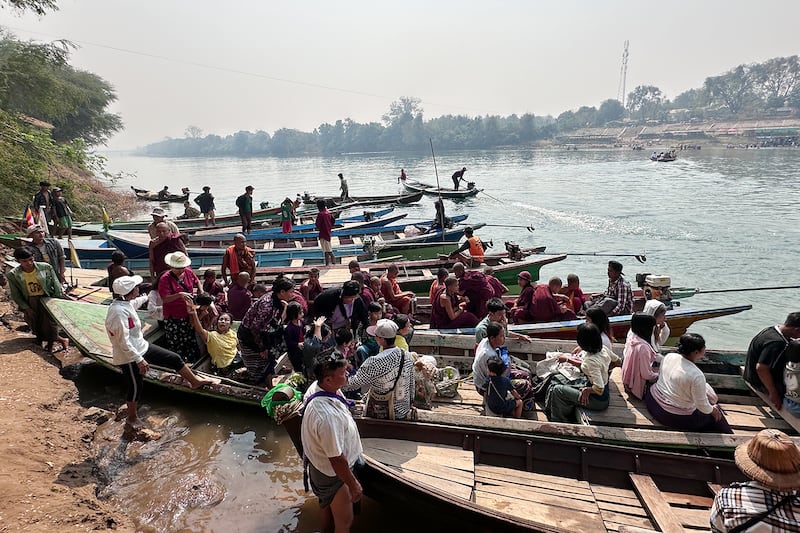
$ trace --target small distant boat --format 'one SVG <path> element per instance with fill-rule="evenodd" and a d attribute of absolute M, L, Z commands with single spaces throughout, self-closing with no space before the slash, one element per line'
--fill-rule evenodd
<path fill-rule="evenodd" d="M 170 202 L 182 203 L 188 200 L 189 196 L 189 188 L 182 188 L 182 194 L 179 195 L 175 194 L 163 194 L 160 192 L 153 192 L 148 190 L 138 189 L 132 186 L 131 187 L 138 199 L 147 201 Z"/>
<path fill-rule="evenodd" d="M 653 152 L 650 157 L 651 161 L 662 162 L 671 162 L 677 160 L 677 154 L 675 150 L 670 151 L 657 153 Z"/>
<path fill-rule="evenodd" d="M 467 182 L 467 189 L 438 188 L 434 185 L 424 183 L 407 179 L 402 181 L 404 187 L 408 190 L 414 192 L 422 193 L 434 196 L 441 196 L 442 198 L 457 199 L 471 197 L 476 195 L 483 190 L 475 187 L 474 182 Z"/>

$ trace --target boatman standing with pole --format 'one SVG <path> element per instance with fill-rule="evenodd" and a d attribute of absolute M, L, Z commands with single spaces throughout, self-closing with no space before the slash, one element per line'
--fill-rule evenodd
<path fill-rule="evenodd" d="M 468 170 L 464 166 L 461 170 L 457 171 L 452 175 L 452 179 L 454 184 L 454 190 L 459 190 L 459 185 L 461 180 L 463 180 L 463 176 L 466 171 Z"/>
<path fill-rule="evenodd" d="M 301 434 L 304 456 L 304 465 L 308 470 L 308 479 L 322 510 L 322 531 L 333 529 L 337 532 L 348 532 L 352 526 L 354 515 L 353 504 L 361 500 L 363 490 L 352 469 L 362 462 L 362 446 L 357 426 L 349 410 L 349 405 L 339 390 L 348 382 L 348 363 L 336 352 L 320 356 L 313 369 L 317 381 L 312 383 L 305 395 Z"/>

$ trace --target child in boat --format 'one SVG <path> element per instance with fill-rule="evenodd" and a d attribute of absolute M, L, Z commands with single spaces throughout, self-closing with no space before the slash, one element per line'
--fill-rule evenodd
<path fill-rule="evenodd" d="M 320 353 L 333 348 L 331 329 L 325 323 L 327 317 L 321 316 L 314 321 L 311 326 L 306 328 L 305 338 L 303 343 L 302 354 L 304 364 L 303 367 L 308 380 L 313 381 L 314 377 L 313 370 L 316 360 Z"/>
<path fill-rule="evenodd" d="M 227 311 L 227 295 L 221 283 L 217 281 L 216 272 L 214 269 L 208 269 L 204 272 L 202 292 L 208 293 L 214 299 L 216 307 L 221 311 Z"/>
<path fill-rule="evenodd" d="M 377 325 L 378 320 L 382 319 L 384 315 L 383 308 L 379 302 L 371 302 L 368 307 L 369 326 L 365 329 L 361 323 L 357 331 L 357 337 L 361 345 L 356 349 L 356 357 L 357 367 L 360 367 L 367 358 L 376 355 L 380 352 L 380 347 L 374 337 L 368 334 L 368 327 Z"/>
<path fill-rule="evenodd" d="M 305 323 L 302 305 L 298 302 L 292 301 L 287 304 L 286 311 L 286 326 L 284 330 L 284 338 L 287 348 L 287 354 L 290 361 L 295 372 L 304 373 L 304 360 L 303 356 L 304 334 Z"/>
<path fill-rule="evenodd" d="M 670 329 L 666 320 L 666 307 L 664 303 L 655 299 L 651 299 L 646 301 L 643 312 L 654 316 L 656 322 L 651 342 L 655 351 L 659 352 L 662 345 L 666 343 L 670 335 Z"/>
<path fill-rule="evenodd" d="M 489 377 L 485 395 L 487 407 L 494 413 L 504 416 L 512 416 L 515 418 L 521 418 L 523 403 L 519 394 L 514 388 L 510 380 L 505 374 L 507 366 L 500 357 L 492 356 L 487 361 Z M 510 393 L 512 398 L 507 397 Z"/>
<path fill-rule="evenodd" d="M 784 396 L 783 405 L 786 410 L 795 416 L 800 417 L 800 341 L 794 340 L 790 340 L 786 352 L 787 363 L 784 372 L 784 382 L 786 391 Z"/>
<path fill-rule="evenodd" d="M 197 296 L 195 302 L 198 305 L 197 314 L 203 329 L 210 330 L 214 329 L 219 313 L 215 305 L 212 296 L 206 293 L 202 293 Z"/>
<path fill-rule="evenodd" d="M 580 279 L 576 274 L 572 273 L 567 276 L 567 285 L 561 289 L 559 292 L 567 297 L 565 303 L 567 308 L 577 314 L 582 313 L 583 305 L 588 299 L 588 298 L 583 292 L 580 287 Z"/>

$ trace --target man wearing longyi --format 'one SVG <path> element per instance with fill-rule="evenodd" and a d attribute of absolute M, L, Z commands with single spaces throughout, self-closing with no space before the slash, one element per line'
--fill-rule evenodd
<path fill-rule="evenodd" d="M 354 466 L 363 462 L 362 457 L 363 450 L 358 430 L 347 403 L 340 390 L 348 381 L 348 363 L 336 352 L 319 356 L 313 370 L 317 380 L 311 384 L 304 397 L 305 406 L 302 423 L 301 436 L 308 472 L 308 480 L 322 510 L 322 531 L 328 531 L 333 527 L 337 533 L 349 531 L 354 518 L 353 504 L 361 500 L 363 490 L 353 471 Z"/>

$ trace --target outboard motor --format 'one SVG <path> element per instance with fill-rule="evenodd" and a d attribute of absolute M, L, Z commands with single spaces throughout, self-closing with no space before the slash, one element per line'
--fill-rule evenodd
<path fill-rule="evenodd" d="M 373 221 L 375 218 L 375 212 L 373 211 L 364 211 L 363 213 L 364 217 L 364 221 L 367 222 Z"/>
<path fill-rule="evenodd" d="M 646 299 L 655 299 L 663 302 L 668 310 L 673 308 L 671 293 L 670 289 L 671 285 L 671 277 L 664 275 L 655 275 L 649 274 L 645 276 L 645 280 L 643 286 L 644 294 Z"/>
<path fill-rule="evenodd" d="M 505 241 L 505 248 L 509 255 L 509 258 L 512 260 L 518 261 L 522 259 L 521 247 L 517 244 L 510 241 Z"/>
<path fill-rule="evenodd" d="M 467 189 L 470 190 L 474 188 L 475 187 L 475 183 L 470 181 L 471 182 L 467 182 Z"/>
<path fill-rule="evenodd" d="M 636 283 L 639 288 L 643 288 L 645 283 L 645 280 L 647 276 L 651 275 L 651 273 L 637 273 L 635 277 L 636 277 Z"/>

